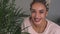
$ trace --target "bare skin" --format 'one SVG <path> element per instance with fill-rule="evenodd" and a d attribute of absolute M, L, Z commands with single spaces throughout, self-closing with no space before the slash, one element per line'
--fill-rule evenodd
<path fill-rule="evenodd" d="M 36 32 L 40 33 L 44 32 L 45 29 L 47 25 L 46 19 L 45 19 L 48 13 L 48 11 L 46 9 L 45 5 L 41 3 L 37 2 L 33 4 L 31 10 L 31 20 L 32 22 L 31 23 L 33 28 Z"/>

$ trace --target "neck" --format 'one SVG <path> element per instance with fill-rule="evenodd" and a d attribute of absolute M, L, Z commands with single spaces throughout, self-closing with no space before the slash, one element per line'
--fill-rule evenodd
<path fill-rule="evenodd" d="M 39 33 L 45 32 L 44 31 L 47 25 L 47 22 L 45 21 L 44 20 L 41 24 L 37 25 L 36 25 L 32 23 L 32 26 L 35 31 Z"/>

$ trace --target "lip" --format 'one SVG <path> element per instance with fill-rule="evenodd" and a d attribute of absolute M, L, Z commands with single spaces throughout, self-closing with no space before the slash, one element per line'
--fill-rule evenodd
<path fill-rule="evenodd" d="M 40 22 L 41 18 L 34 18 L 35 23 L 36 22 Z"/>

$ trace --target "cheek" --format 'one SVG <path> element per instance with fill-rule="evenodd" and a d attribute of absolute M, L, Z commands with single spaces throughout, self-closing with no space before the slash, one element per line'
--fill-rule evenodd
<path fill-rule="evenodd" d="M 42 18 L 46 18 L 46 13 L 42 14 L 41 15 Z"/>

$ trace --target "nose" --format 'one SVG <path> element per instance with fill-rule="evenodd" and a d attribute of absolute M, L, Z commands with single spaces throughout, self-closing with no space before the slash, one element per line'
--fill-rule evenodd
<path fill-rule="evenodd" d="M 42 15 L 38 12 L 36 12 L 35 17 L 38 18 Z"/>

